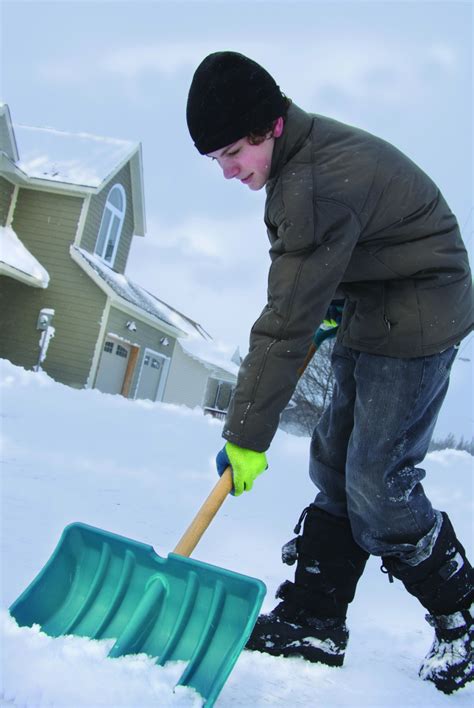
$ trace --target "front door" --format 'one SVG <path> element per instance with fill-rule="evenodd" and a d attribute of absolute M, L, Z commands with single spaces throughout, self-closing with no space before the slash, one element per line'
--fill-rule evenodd
<path fill-rule="evenodd" d="M 105 393 L 120 394 L 122 390 L 125 375 L 127 368 L 131 347 L 124 342 L 107 336 L 104 342 L 104 346 L 98 370 L 95 387 Z"/>
<path fill-rule="evenodd" d="M 144 354 L 136 396 L 139 399 L 147 399 L 152 401 L 161 400 L 163 393 L 169 359 L 151 350 L 147 349 Z"/>

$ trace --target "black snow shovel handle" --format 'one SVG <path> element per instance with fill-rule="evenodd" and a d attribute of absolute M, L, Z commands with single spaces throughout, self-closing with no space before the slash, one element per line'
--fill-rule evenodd
<path fill-rule="evenodd" d="M 231 468 L 227 467 L 209 495 L 202 505 L 191 523 L 172 552 L 182 556 L 189 557 L 228 495 L 232 491 L 233 485 L 233 481 Z"/>

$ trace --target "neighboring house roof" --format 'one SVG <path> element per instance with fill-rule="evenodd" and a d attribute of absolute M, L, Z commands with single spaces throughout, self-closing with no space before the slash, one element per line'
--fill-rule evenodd
<path fill-rule="evenodd" d="M 90 274 L 88 267 L 98 276 L 97 284 L 110 296 L 124 300 L 160 321 L 176 329 L 176 336 L 182 335 L 195 336 L 201 339 L 210 338 L 210 336 L 200 325 L 157 298 L 142 287 L 132 281 L 125 275 L 114 271 L 95 255 L 75 246 L 71 246 L 70 252 L 74 261 Z"/>
<path fill-rule="evenodd" d="M 32 183 L 49 189 L 62 188 L 86 194 L 99 192 L 127 162 L 130 162 L 134 219 L 134 234 L 144 236 L 146 231 L 142 156 L 140 143 L 85 133 L 74 133 L 60 130 L 50 127 L 37 127 L 12 123 L 7 104 L 0 104 L 0 117 L 5 123 L 5 133 L 9 138 L 10 149 L 1 153 L 1 169 L 22 184 Z"/>
<path fill-rule="evenodd" d="M 39 262 L 27 249 L 11 227 L 0 226 L 0 274 L 9 276 L 26 284 L 34 287 L 43 288 L 47 288 L 49 283 L 49 274 Z"/>
<path fill-rule="evenodd" d="M 201 340 L 193 338 L 187 339 L 179 339 L 179 344 L 187 355 L 198 361 L 211 370 L 217 368 L 221 369 L 230 374 L 237 376 L 239 368 L 232 360 L 232 350 L 225 345 L 218 343 Z"/>

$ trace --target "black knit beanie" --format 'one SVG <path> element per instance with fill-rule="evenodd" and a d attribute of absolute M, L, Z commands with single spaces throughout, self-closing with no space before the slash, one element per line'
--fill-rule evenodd
<path fill-rule="evenodd" d="M 187 108 L 187 122 L 189 131 L 197 149 L 203 155 L 224 147 L 267 125 L 273 120 L 284 114 L 286 107 L 286 100 L 271 75 L 259 64 L 239 53 L 228 51 L 212 53 L 204 59 L 195 72 L 188 95 Z"/>

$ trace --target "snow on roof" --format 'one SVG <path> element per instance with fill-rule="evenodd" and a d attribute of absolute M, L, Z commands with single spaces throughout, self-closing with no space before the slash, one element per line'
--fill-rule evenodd
<path fill-rule="evenodd" d="M 39 262 L 27 249 L 10 226 L 0 226 L 0 273 L 14 278 L 34 287 L 47 288 L 49 283 L 49 274 Z"/>
<path fill-rule="evenodd" d="M 211 342 L 195 338 L 179 339 L 179 343 L 186 354 L 199 361 L 212 370 L 216 368 L 219 368 L 237 377 L 239 368 L 231 359 L 233 354 L 232 350 L 222 343 L 213 341 Z"/>
<path fill-rule="evenodd" d="M 31 177 L 96 188 L 121 164 L 138 149 L 138 143 L 84 133 L 71 133 L 47 127 L 36 127 L 17 124 L 13 124 L 19 153 L 18 167 Z"/>
<path fill-rule="evenodd" d="M 114 292 L 122 298 L 162 321 L 181 330 L 185 335 L 192 336 L 202 339 L 209 336 L 200 325 L 171 307 L 137 284 L 132 281 L 125 275 L 114 271 L 94 254 L 89 253 L 83 249 L 72 246 L 71 250 L 79 254 L 107 284 L 111 287 Z"/>

